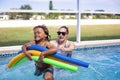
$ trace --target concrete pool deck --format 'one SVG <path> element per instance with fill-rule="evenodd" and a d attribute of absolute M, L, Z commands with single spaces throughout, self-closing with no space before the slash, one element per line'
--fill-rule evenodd
<path fill-rule="evenodd" d="M 82 48 L 83 47 L 97 46 L 101 46 L 110 45 L 116 45 L 120 44 L 120 39 L 115 39 L 111 40 L 103 40 L 89 41 L 82 41 L 79 43 L 75 42 L 75 46 L 78 47 Z M 23 45 L 19 45 L 15 46 L 10 46 L 0 47 L 0 53 L 3 53 L 7 51 L 7 52 L 12 51 L 16 51 L 21 50 L 21 46 Z"/>

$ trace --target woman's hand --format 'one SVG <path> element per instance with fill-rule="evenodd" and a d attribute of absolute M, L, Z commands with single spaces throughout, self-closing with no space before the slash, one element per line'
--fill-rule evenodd
<path fill-rule="evenodd" d="M 59 49 L 64 52 L 66 52 L 66 48 L 62 47 L 59 48 Z"/>

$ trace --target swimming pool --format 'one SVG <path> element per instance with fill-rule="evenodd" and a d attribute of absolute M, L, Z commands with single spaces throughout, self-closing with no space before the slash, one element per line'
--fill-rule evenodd
<path fill-rule="evenodd" d="M 79 67 L 78 72 L 75 73 L 73 72 L 62 70 L 57 70 L 55 67 L 54 77 L 55 75 L 55 80 L 120 80 L 120 68 L 119 70 L 120 64 L 120 45 L 112 45 L 110 46 L 100 46 L 94 47 L 80 48 L 76 48 L 73 52 L 73 53 L 72 57 L 90 63 L 90 64 L 89 68 L 81 67 Z M 0 57 L 0 80 L 42 80 L 42 76 L 37 77 L 33 75 L 34 73 L 35 68 L 34 67 L 34 63 L 33 61 L 29 61 L 22 64 L 16 67 L 17 68 L 9 69 L 7 68 L 7 64 L 9 61 L 13 56 L 9 57 Z"/>

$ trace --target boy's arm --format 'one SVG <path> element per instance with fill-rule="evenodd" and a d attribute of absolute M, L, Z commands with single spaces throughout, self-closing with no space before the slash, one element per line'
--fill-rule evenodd
<path fill-rule="evenodd" d="M 32 42 L 27 43 L 22 46 L 22 50 L 23 52 L 29 60 L 32 60 L 31 53 L 30 54 L 27 50 L 27 48 L 33 44 L 34 44 L 34 41 L 30 41 Z"/>
<path fill-rule="evenodd" d="M 50 48 L 48 50 L 41 52 L 41 55 L 39 57 L 38 62 L 42 62 L 42 61 L 44 57 L 54 53 L 58 50 L 57 49 L 54 45 L 53 46 L 50 42 L 47 47 Z"/>
<path fill-rule="evenodd" d="M 55 53 L 57 50 L 57 48 L 55 47 L 56 46 L 50 43 L 46 44 L 49 46 L 47 46 L 49 49 L 43 52 L 42 52 L 44 56 L 45 56 Z"/>

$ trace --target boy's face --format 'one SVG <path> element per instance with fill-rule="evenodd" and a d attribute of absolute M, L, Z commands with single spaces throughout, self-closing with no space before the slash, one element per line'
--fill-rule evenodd
<path fill-rule="evenodd" d="M 42 28 L 37 28 L 35 29 L 34 30 L 34 38 L 36 41 L 40 41 L 45 39 L 47 35 L 45 34 Z"/>

